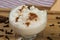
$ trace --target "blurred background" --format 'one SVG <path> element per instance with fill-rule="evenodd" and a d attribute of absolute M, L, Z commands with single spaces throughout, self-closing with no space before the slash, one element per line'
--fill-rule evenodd
<path fill-rule="evenodd" d="M 54 4 L 55 0 L 0 0 L 0 8 L 13 8 L 17 6 L 26 4 L 37 5 L 41 6 L 50 7 Z"/>

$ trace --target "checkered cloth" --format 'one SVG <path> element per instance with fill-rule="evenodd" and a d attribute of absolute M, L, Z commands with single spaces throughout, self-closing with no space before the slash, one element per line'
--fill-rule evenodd
<path fill-rule="evenodd" d="M 48 7 L 51 7 L 55 1 L 56 0 L 0 0 L 0 8 L 14 8 L 20 5 L 29 4 L 36 5 L 40 5 Z"/>

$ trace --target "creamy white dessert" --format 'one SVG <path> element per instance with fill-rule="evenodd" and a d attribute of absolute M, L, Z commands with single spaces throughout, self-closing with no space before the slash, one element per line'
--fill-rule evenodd
<path fill-rule="evenodd" d="M 10 12 L 9 19 L 10 25 L 14 30 L 17 34 L 21 34 L 22 36 L 33 35 L 34 35 L 40 32 L 45 28 L 47 20 L 47 14 L 46 10 L 40 10 L 37 8 L 33 6 L 29 7 L 25 5 L 21 5 L 23 6 L 20 6 L 14 9 Z"/>

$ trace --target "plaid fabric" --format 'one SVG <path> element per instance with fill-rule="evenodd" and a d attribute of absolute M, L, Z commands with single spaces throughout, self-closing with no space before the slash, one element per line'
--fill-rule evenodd
<path fill-rule="evenodd" d="M 26 4 L 39 5 L 46 6 L 47 7 L 51 7 L 55 1 L 56 0 L 0 0 L 0 8 L 14 8 L 20 5 Z"/>

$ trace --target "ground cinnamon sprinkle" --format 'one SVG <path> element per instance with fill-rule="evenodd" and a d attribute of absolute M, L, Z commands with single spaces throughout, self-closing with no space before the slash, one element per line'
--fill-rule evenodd
<path fill-rule="evenodd" d="M 38 17 L 37 15 L 33 13 L 29 13 L 29 20 L 33 20 Z"/>
<path fill-rule="evenodd" d="M 19 17 L 16 17 L 16 23 L 18 21 Z"/>
<path fill-rule="evenodd" d="M 31 6 L 28 6 L 28 8 L 29 10 Z"/>
<path fill-rule="evenodd" d="M 28 22 L 24 23 L 28 26 L 29 26 L 30 22 Z"/>
<path fill-rule="evenodd" d="M 37 19 L 34 20 L 37 21 Z"/>
<path fill-rule="evenodd" d="M 18 10 L 21 11 L 26 7 L 24 6 L 20 9 Z"/>

